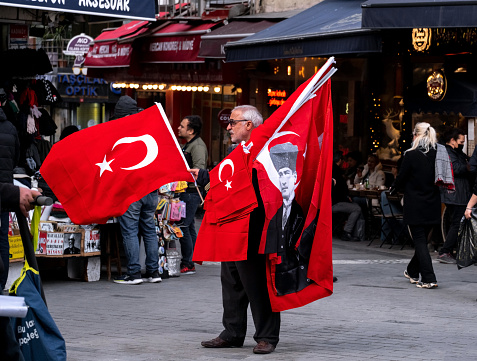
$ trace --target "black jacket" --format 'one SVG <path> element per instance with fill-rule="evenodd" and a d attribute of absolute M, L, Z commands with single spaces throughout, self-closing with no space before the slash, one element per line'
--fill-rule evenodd
<path fill-rule="evenodd" d="M 453 170 L 455 188 L 455 192 L 449 193 L 446 189 L 440 188 L 442 203 L 457 205 L 466 205 L 471 197 L 470 182 L 473 174 L 467 168 L 467 156 L 463 152 L 448 145 L 446 145 L 446 149 L 451 161 Z"/>
<path fill-rule="evenodd" d="M 394 185 L 398 190 L 404 190 L 404 222 L 409 225 L 421 225 L 436 224 L 440 223 L 441 207 L 441 203 L 439 189 L 435 184 L 435 167 L 436 149 L 431 149 L 428 153 L 424 153 L 422 147 L 406 152 L 400 169 Z"/>
<path fill-rule="evenodd" d="M 13 170 L 18 162 L 20 149 L 19 141 L 16 128 L 10 121 L 9 122 L 2 109 L 0 109 L 0 182 L 9 183 L 13 183 Z"/>
<path fill-rule="evenodd" d="M 336 184 L 332 183 L 332 205 L 342 202 L 349 202 L 348 195 L 348 188 L 345 180 L 343 176 L 343 172 L 338 165 L 334 163 L 332 170 L 332 178 L 336 180 Z"/>

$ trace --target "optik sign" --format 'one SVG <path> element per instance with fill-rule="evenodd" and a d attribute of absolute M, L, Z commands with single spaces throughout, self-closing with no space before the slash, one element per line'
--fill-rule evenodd
<path fill-rule="evenodd" d="M 96 102 L 101 101 L 107 101 L 109 97 L 109 85 L 106 80 L 98 78 L 89 78 L 81 74 L 80 75 L 68 74 L 58 74 L 58 90 L 61 96 L 65 98 L 65 99 L 72 98 L 76 101 L 80 98 L 84 99 L 84 101 Z"/>

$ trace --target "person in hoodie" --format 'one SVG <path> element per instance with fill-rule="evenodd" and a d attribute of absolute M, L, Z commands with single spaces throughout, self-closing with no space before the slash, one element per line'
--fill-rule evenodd
<path fill-rule="evenodd" d="M 127 266 L 127 274 L 115 278 L 114 282 L 120 284 L 126 284 L 133 285 L 143 283 L 144 281 L 154 283 L 162 281 L 158 271 L 158 242 L 154 220 L 155 211 L 158 203 L 158 196 L 157 189 L 137 201 L 131 204 L 125 214 L 119 217 L 119 222 L 125 251 L 128 263 Z M 122 118 L 139 112 L 143 109 L 137 107 L 137 102 L 129 96 L 121 96 L 115 107 L 113 119 Z M 138 234 L 142 234 L 146 255 L 146 273 L 144 277 L 141 276 L 141 266 L 139 260 L 139 243 Z"/>

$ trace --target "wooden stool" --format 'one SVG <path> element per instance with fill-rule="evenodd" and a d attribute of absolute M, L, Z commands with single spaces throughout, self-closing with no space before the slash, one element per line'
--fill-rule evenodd
<path fill-rule="evenodd" d="M 104 249 L 103 247 L 102 255 L 106 257 L 106 264 L 108 280 L 112 279 L 111 278 L 111 263 L 114 262 L 116 263 L 118 275 L 122 275 L 121 266 L 121 262 L 119 248 L 120 228 L 118 223 L 108 223 L 110 224 L 101 225 L 101 238 L 104 239 Z"/>

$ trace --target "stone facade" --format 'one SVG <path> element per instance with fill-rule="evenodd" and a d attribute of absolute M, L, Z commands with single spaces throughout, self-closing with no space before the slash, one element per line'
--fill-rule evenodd
<path fill-rule="evenodd" d="M 295 10 L 300 9 L 304 10 L 309 8 L 324 0 L 262 0 L 261 12 L 278 12 Z"/>

